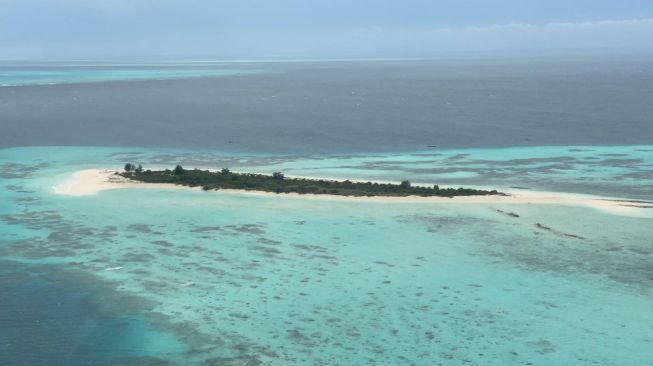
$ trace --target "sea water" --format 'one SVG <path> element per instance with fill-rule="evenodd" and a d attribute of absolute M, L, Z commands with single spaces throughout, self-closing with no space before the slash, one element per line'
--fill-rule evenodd
<path fill-rule="evenodd" d="M 473 61 L 253 63 L 2 63 L 0 71 L 0 143 L 2 147 L 50 145 L 120 145 L 132 147 L 41 147 L 0 149 L 0 365 L 274 365 L 303 364 L 649 365 L 652 355 L 653 212 L 653 159 L 651 107 L 653 71 L 648 60 L 607 60 Z M 97 168 L 118 169 L 129 162 L 155 169 L 175 166 L 306 176 L 497 188 L 507 190 L 545 190 L 641 201 L 636 215 L 625 216 L 574 206 L 391 203 L 232 194 L 194 190 L 111 190 L 80 197 L 55 195 L 53 187 L 69 180 L 76 170 Z"/>
<path fill-rule="evenodd" d="M 653 61 L 648 57 L 643 59 L 539 60 L 458 60 L 353 62 L 158 64 L 145 65 L 27 64 L 0 67 L 0 72 L 22 79 L 34 74 L 34 80 L 46 77 L 42 72 L 59 72 L 54 85 L 28 85 L 0 88 L 0 147 L 33 146 L 134 146 L 198 148 L 240 152 L 314 154 L 422 151 L 428 147 L 455 148 L 573 145 L 628 145 L 651 144 L 653 105 Z M 107 79 L 114 82 L 93 82 Z"/>
<path fill-rule="evenodd" d="M 255 74 L 262 72 L 262 70 L 215 65 L 206 66 L 194 64 L 142 63 L 133 64 L 127 63 L 114 63 L 96 64 L 85 62 L 74 63 L 70 64 L 46 62 L 40 63 L 24 63 L 20 64 L 7 62 L 0 62 L 0 87 L 10 87 L 34 85 L 54 85 L 61 84 L 94 83 L 112 81 L 161 80 L 187 78 L 205 78 Z"/>
<path fill-rule="evenodd" d="M 52 187 L 72 179 L 72 172 L 92 168 L 120 169 L 128 161 L 154 169 L 174 166 L 265 172 L 281 171 L 289 175 L 395 181 L 405 179 L 427 184 L 468 185 L 573 192 L 650 201 L 653 196 L 653 146 L 572 146 L 489 149 L 434 149 L 400 153 L 310 155 L 233 153 L 202 149 L 55 147 L 0 149 L 0 343 L 0 365 L 191 365 L 332 365 L 336 364 L 495 365 L 648 365 L 653 357 L 653 208 L 642 208 L 639 216 L 622 216 L 575 206 L 437 203 L 390 203 L 239 194 L 185 189 L 123 189 L 76 197 L 55 194 Z"/>

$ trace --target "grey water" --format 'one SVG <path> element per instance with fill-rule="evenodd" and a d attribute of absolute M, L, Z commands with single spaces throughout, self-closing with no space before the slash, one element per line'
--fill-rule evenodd
<path fill-rule="evenodd" d="M 218 69 L 256 70 L 262 73 L 209 77 L 70 83 L 0 87 L 0 147 L 47 145 L 188 147 L 251 152 L 316 153 L 414 151 L 430 146 L 450 148 L 565 145 L 626 145 L 651 143 L 653 134 L 653 57 L 634 58 L 511 60 L 457 60 L 403 61 L 222 63 L 163 67 L 168 71 L 193 69 L 208 72 Z M 0 70 L 9 73 L 64 69 L 70 71 L 72 80 L 80 73 L 102 70 L 108 66 L 77 64 L 65 65 L 41 63 L 33 65 L 0 64 Z M 147 70 L 147 65 L 114 65 L 109 66 L 114 70 Z"/>

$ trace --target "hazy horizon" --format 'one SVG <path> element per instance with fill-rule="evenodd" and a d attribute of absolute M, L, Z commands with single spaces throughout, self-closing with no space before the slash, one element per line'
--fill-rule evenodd
<path fill-rule="evenodd" d="M 146 64 L 185 63 L 207 64 L 216 63 L 241 63 L 338 62 L 431 61 L 507 61 L 522 62 L 554 60 L 565 61 L 591 61 L 600 56 L 604 61 L 614 59 L 632 59 L 653 57 L 653 49 L 644 47 L 620 48 L 566 49 L 528 50 L 496 50 L 488 52 L 451 52 L 426 56 L 387 56 L 383 57 L 327 56 L 272 56 L 230 57 L 207 54 L 145 54 L 123 55 L 114 56 L 109 54 L 103 55 L 52 56 L 54 55 L 8 58 L 0 58 L 0 63 L 24 62 L 29 63 L 86 63 L 142 63 Z"/>

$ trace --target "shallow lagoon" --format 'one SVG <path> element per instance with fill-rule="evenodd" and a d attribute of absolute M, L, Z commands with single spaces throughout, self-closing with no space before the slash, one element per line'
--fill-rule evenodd
<path fill-rule="evenodd" d="M 159 64 L 110 64 L 100 65 L 84 64 L 76 65 L 36 64 L 22 67 L 15 65 L 0 62 L 0 87 L 10 87 L 34 85 L 49 85 L 105 82 L 151 80 L 185 79 L 190 78 L 204 78 L 259 74 L 262 70 L 248 69 L 242 69 L 217 65 L 210 67 L 189 64 L 183 65 Z"/>
<path fill-rule="evenodd" d="M 391 204 L 240 195 L 189 190 L 116 190 L 83 197 L 56 196 L 51 187 L 68 178 L 73 171 L 88 168 L 116 168 L 127 162 L 143 163 L 147 167 L 167 167 L 180 162 L 186 166 L 239 169 L 266 172 L 281 170 L 287 174 L 389 180 L 410 179 L 415 182 L 525 188 L 599 194 L 612 197 L 652 199 L 653 146 L 628 147 L 551 147 L 508 149 L 444 150 L 386 155 L 301 156 L 237 155 L 207 151 L 119 148 L 26 148 L 1 150 L 0 254 L 2 258 L 2 288 L 11 300 L 2 304 L 0 364 L 77 364 L 88 362 L 95 364 L 421 364 L 645 365 L 653 356 L 653 295 L 650 285 L 653 275 L 653 218 L 617 216 L 579 207 L 517 205 Z M 552 232 L 538 228 L 537 223 L 556 229 Z"/>

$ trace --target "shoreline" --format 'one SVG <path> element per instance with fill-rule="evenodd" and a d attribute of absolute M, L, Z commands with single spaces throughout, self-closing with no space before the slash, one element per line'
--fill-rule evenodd
<path fill-rule="evenodd" d="M 205 191 L 211 193 L 217 193 L 266 197 L 277 197 L 350 202 L 368 202 L 438 204 L 448 203 L 461 204 L 534 204 L 580 206 L 587 207 L 613 214 L 640 217 L 653 217 L 653 204 L 644 201 L 566 193 L 538 191 L 529 191 L 504 189 L 500 190 L 506 195 L 438 197 L 404 196 L 400 197 L 386 196 L 346 196 L 322 194 L 276 193 L 250 190 L 221 189 L 216 191 Z M 166 183 L 145 183 L 133 181 L 114 174 L 118 171 L 103 169 L 88 169 L 74 172 L 71 179 L 52 187 L 54 194 L 72 196 L 84 196 L 93 195 L 105 190 L 118 189 L 191 189 L 203 191 L 201 187 L 191 187 Z"/>

